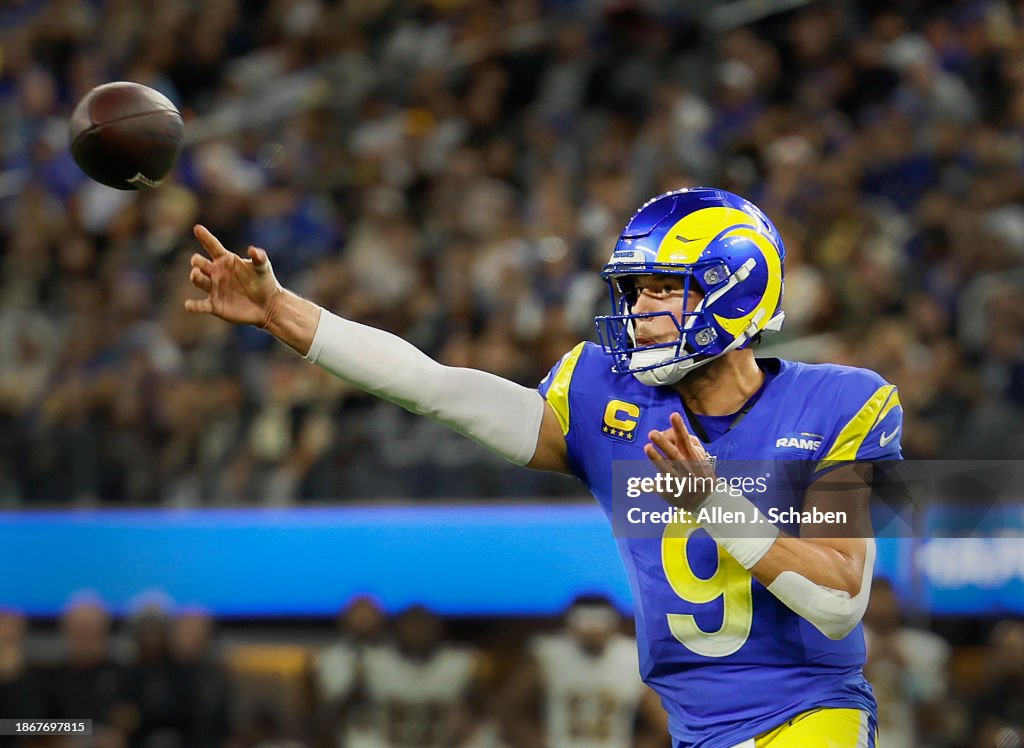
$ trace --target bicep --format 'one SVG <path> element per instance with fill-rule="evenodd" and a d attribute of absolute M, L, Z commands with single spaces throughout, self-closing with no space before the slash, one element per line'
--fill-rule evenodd
<path fill-rule="evenodd" d="M 561 424 L 551 404 L 545 400 L 544 409 L 536 448 L 533 456 L 526 466 L 533 469 L 571 474 L 571 469 L 569 465 L 567 443 Z"/>
<path fill-rule="evenodd" d="M 859 592 L 867 555 L 867 538 L 873 536 L 869 511 L 871 464 L 851 463 L 828 472 L 810 485 L 804 496 L 804 511 L 820 511 L 825 516 L 831 514 L 843 519 L 802 524 L 800 538 L 806 542 L 821 548 L 832 555 L 836 572 L 845 584 L 841 587 L 854 596 Z"/>
<path fill-rule="evenodd" d="M 824 514 L 832 513 L 834 521 L 801 523 L 799 537 L 781 534 L 770 551 L 751 571 L 767 586 L 785 571 L 794 571 L 819 586 L 843 591 L 854 597 L 861 591 L 868 557 L 868 540 L 872 535 L 869 511 L 871 465 L 852 463 L 835 469 L 814 481 L 805 492 L 803 506 L 804 512 L 817 510 Z"/>
<path fill-rule="evenodd" d="M 869 510 L 873 466 L 869 463 L 848 463 L 833 469 L 817 478 L 808 486 L 803 498 L 803 511 L 818 511 L 823 517 L 834 516 L 834 520 L 801 524 L 800 537 L 811 539 L 844 539 L 857 538 L 862 539 L 873 536 Z"/>

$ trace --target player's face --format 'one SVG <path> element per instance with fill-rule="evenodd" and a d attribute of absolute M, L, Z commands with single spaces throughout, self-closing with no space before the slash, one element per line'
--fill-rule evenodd
<path fill-rule="evenodd" d="M 99 660 L 106 656 L 108 643 L 109 621 L 107 615 L 102 609 L 89 605 L 81 605 L 73 608 L 66 613 L 62 624 L 67 638 L 71 655 L 76 661 L 86 661 Z"/>
<path fill-rule="evenodd" d="M 187 614 L 174 621 L 172 634 L 175 652 L 184 660 L 190 661 L 199 659 L 209 646 L 213 631 L 213 624 L 211 619 L 205 615 Z"/>
<path fill-rule="evenodd" d="M 577 625 L 570 628 L 572 634 L 583 651 L 594 656 L 601 654 L 616 631 L 611 625 Z"/>
<path fill-rule="evenodd" d="M 419 609 L 407 612 L 400 616 L 395 625 L 395 636 L 400 649 L 408 655 L 417 656 L 429 654 L 441 641 L 444 633 L 439 619 L 427 611 Z"/>
<path fill-rule="evenodd" d="M 703 296 L 691 282 L 688 294 L 686 291 L 684 278 L 671 275 L 641 275 L 630 279 L 635 297 L 631 311 L 635 314 L 643 314 L 657 312 L 670 312 L 676 321 L 675 325 L 667 316 L 661 316 L 639 319 L 634 322 L 637 345 L 649 345 L 676 341 L 679 336 L 678 324 L 682 324 L 682 311 L 693 312 Z"/>
<path fill-rule="evenodd" d="M 583 651 L 594 656 L 599 655 L 617 631 L 619 623 L 618 616 L 611 607 L 582 605 L 573 607 L 569 612 L 566 619 L 566 625 L 569 632 Z"/>
<path fill-rule="evenodd" d="M 161 618 L 154 617 L 145 617 L 137 623 L 135 634 L 135 642 L 138 649 L 139 659 L 145 662 L 151 662 L 162 660 L 167 653 L 169 642 L 169 633 L 167 621 Z"/>
<path fill-rule="evenodd" d="M 368 598 L 357 598 L 343 613 L 340 620 L 342 630 L 358 640 L 370 640 L 374 638 L 381 632 L 385 624 L 383 613 L 374 601 Z"/>

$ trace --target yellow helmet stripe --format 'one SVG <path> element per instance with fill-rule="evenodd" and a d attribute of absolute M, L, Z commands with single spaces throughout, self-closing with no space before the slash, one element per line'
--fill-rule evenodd
<path fill-rule="evenodd" d="M 730 237 L 736 236 L 750 239 L 758 248 L 764 258 L 767 268 L 767 277 L 765 290 L 759 302 L 751 312 L 738 318 L 730 318 L 714 315 L 719 325 L 734 337 L 738 336 L 745 331 L 755 317 L 763 310 L 761 321 L 763 325 L 769 321 L 779 302 L 782 290 L 782 274 L 781 259 L 778 252 L 764 235 L 752 229 L 743 227 L 729 233 Z"/>
<path fill-rule="evenodd" d="M 675 223 L 664 236 L 657 250 L 655 259 L 656 263 L 687 264 L 696 262 L 714 238 L 730 227 L 741 226 L 753 228 L 751 216 L 741 210 L 725 207 L 708 207 L 685 216 Z"/>
<path fill-rule="evenodd" d="M 677 221 L 664 236 L 657 250 L 655 259 L 656 263 L 677 264 L 691 264 L 697 261 L 713 240 L 729 229 L 727 236 L 748 238 L 757 246 L 764 258 L 767 268 L 767 281 L 765 291 L 759 303 L 747 314 L 736 318 L 732 318 L 715 315 L 715 319 L 722 328 L 735 337 L 743 333 L 755 317 L 763 310 L 760 319 L 767 324 L 778 305 L 782 290 L 782 268 L 779 253 L 767 237 L 758 230 L 751 215 L 736 208 L 722 207 L 709 207 L 694 212 Z"/>

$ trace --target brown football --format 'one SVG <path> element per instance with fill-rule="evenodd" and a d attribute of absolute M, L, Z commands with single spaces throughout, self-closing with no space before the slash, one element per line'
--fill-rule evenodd
<path fill-rule="evenodd" d="M 158 186 L 171 171 L 181 150 L 184 133 L 184 123 L 178 110 L 168 98 L 154 89 L 132 82 L 114 82 L 98 86 L 87 93 L 75 108 L 71 118 L 69 136 L 71 152 L 77 164 L 91 178 L 105 185 L 124 190 L 148 189 Z"/>

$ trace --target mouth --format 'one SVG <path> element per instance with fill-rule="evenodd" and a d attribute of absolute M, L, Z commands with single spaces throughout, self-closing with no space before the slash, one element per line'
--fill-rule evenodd
<path fill-rule="evenodd" d="M 651 338 L 643 336 L 636 336 L 635 342 L 637 346 L 647 346 L 655 344 L 655 340 Z"/>

